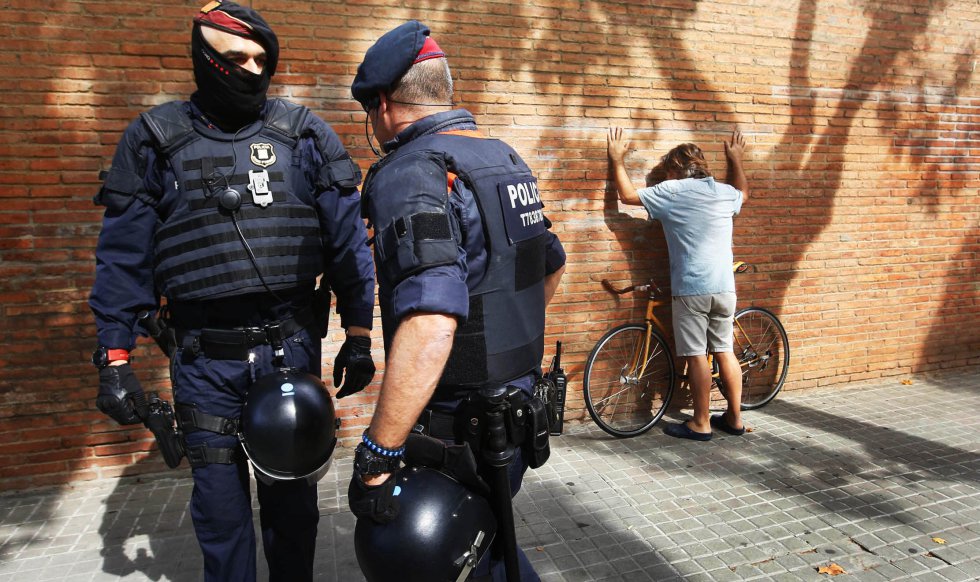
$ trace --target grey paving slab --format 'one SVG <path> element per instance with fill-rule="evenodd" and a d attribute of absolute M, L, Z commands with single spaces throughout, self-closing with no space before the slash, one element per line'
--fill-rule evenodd
<path fill-rule="evenodd" d="M 744 414 L 753 430 L 741 437 L 721 435 L 707 443 L 675 440 L 656 429 L 634 439 L 616 440 L 589 424 L 567 425 L 565 434 L 552 440 L 553 453 L 548 465 L 529 473 L 514 505 L 519 543 L 545 582 L 616 580 L 757 581 L 980 581 L 980 415 L 980 368 L 911 377 L 912 385 L 903 385 L 900 378 L 783 395 L 766 408 Z M 201 561 L 187 507 L 192 484 L 184 471 L 165 474 L 82 483 L 67 488 L 0 494 L 0 581 L 200 581 Z M 346 490 L 351 457 L 341 454 L 319 487 L 321 520 L 315 569 L 317 581 L 362 581 L 353 552 L 354 519 L 347 510 Z M 848 573 L 831 578 L 816 569 L 836 562 Z M 268 577 L 260 549 L 260 578 Z"/>

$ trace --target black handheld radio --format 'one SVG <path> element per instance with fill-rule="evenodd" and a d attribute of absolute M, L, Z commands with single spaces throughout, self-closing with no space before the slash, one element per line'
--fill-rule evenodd
<path fill-rule="evenodd" d="M 556 341 L 556 352 L 550 369 L 544 376 L 552 381 L 555 386 L 555 395 L 553 403 L 554 409 L 554 413 L 551 417 L 552 422 L 550 434 L 554 435 L 558 435 L 562 434 L 563 428 L 563 422 L 567 382 L 567 378 L 561 366 L 561 341 Z"/>

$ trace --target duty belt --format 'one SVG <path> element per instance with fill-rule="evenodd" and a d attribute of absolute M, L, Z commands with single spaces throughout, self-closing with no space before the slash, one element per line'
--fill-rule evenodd
<path fill-rule="evenodd" d="M 427 408 L 422 411 L 413 429 L 414 432 L 444 440 L 470 440 L 482 431 L 485 420 L 483 412 L 483 405 L 479 403 L 479 395 L 474 391 L 469 394 L 454 412 L 446 412 Z M 524 408 L 530 397 L 516 387 L 510 386 L 508 412 L 514 415 L 507 423 L 509 429 L 520 428 L 524 425 Z M 519 446 L 524 442 L 523 430 L 510 430 L 509 437 L 512 445 Z M 479 450 L 478 443 L 472 443 L 475 452 Z"/>
<path fill-rule="evenodd" d="M 211 359 L 226 360 L 247 360 L 251 349 L 257 346 L 272 344 L 286 339 L 313 325 L 315 320 L 312 308 L 306 306 L 288 319 L 264 326 L 240 327 L 228 329 L 208 328 L 192 331 L 178 330 L 176 336 L 178 345 L 196 355 L 203 355 Z"/>
<path fill-rule="evenodd" d="M 422 413 L 419 417 L 413 430 L 418 433 L 442 440 L 455 440 L 455 416 L 452 414 L 428 409 L 424 409 Z"/>
<path fill-rule="evenodd" d="M 545 402 L 536 396 L 530 396 L 518 387 L 507 385 L 505 399 L 496 402 L 484 400 L 482 395 L 475 392 L 465 399 L 454 413 L 449 413 L 425 408 L 414 425 L 414 431 L 437 439 L 459 443 L 466 442 L 476 454 L 487 446 L 493 447 L 493 423 L 495 414 L 509 445 L 521 448 L 524 462 L 534 469 L 544 464 L 550 456 L 549 434 L 550 430 Z"/>

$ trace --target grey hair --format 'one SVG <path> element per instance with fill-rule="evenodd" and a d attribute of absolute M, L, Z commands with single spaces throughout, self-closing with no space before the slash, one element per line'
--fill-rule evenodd
<path fill-rule="evenodd" d="M 443 58 L 434 58 L 415 64 L 404 74 L 390 94 L 391 99 L 408 104 L 431 105 L 441 105 L 452 106 L 453 82 L 447 59 Z"/>

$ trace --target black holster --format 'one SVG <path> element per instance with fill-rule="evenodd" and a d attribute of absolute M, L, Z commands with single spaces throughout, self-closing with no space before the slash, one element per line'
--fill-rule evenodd
<path fill-rule="evenodd" d="M 545 402 L 535 396 L 527 400 L 525 411 L 526 422 L 525 431 L 525 439 L 522 450 L 529 467 L 537 468 L 545 464 L 550 456 L 550 424 L 547 409 Z"/>
<path fill-rule="evenodd" d="M 160 398 L 156 392 L 147 392 L 145 404 L 139 406 L 144 424 L 153 434 L 166 464 L 170 468 L 176 468 L 179 464 L 185 453 L 182 436 L 179 429 L 175 425 L 175 419 L 172 407 L 170 403 Z"/>
<path fill-rule="evenodd" d="M 164 354 L 170 359 L 176 349 L 176 345 L 175 330 L 169 326 L 166 316 L 155 317 L 154 314 L 148 311 L 141 311 L 138 315 L 138 322 L 155 342 Z"/>
<path fill-rule="evenodd" d="M 178 429 L 182 438 L 186 435 L 200 430 L 222 435 L 239 435 L 240 420 L 212 415 L 197 410 L 195 405 L 176 402 L 175 407 Z M 198 445 L 188 445 L 182 440 L 185 454 L 191 467 L 198 468 L 211 464 L 235 464 L 245 455 L 240 444 L 230 447 L 211 447 L 206 442 Z"/>
<path fill-rule="evenodd" d="M 525 461 L 530 468 L 538 468 L 546 462 L 551 454 L 549 440 L 550 426 L 545 402 L 539 397 L 529 397 L 519 388 L 508 385 L 504 405 L 504 423 L 507 441 L 513 446 L 520 448 Z M 479 392 L 474 392 L 467 399 L 455 416 L 455 433 L 458 438 L 469 444 L 476 454 L 488 447 L 486 440 L 492 436 L 486 433 L 487 424 L 487 414 L 491 406 L 499 407 L 501 405 L 487 403 Z"/>
<path fill-rule="evenodd" d="M 324 283 L 321 283 L 314 293 L 312 305 L 314 320 L 313 329 L 319 334 L 321 338 L 326 338 L 328 327 L 331 297 L 330 290 Z"/>

